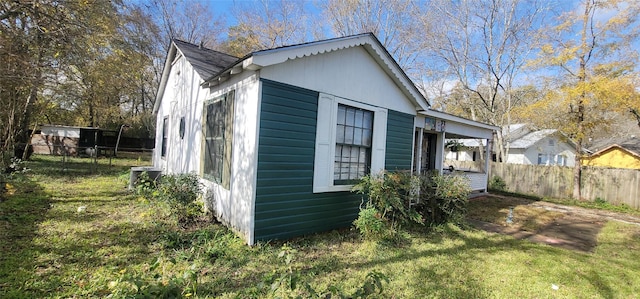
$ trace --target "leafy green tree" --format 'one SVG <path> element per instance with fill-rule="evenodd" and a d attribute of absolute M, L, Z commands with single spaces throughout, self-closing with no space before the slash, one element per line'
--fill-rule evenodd
<path fill-rule="evenodd" d="M 29 137 L 28 130 L 45 109 L 50 107 L 47 102 L 48 97 L 55 90 L 57 83 L 66 79 L 63 74 L 70 61 L 82 51 L 83 39 L 88 36 L 101 36 L 104 31 L 108 32 L 116 10 L 116 3 L 108 1 L 98 1 L 91 3 L 84 1 L 12 1 L 2 0 L 0 4 L 0 74 L 0 104 L 3 108 L 0 114 L 0 123 L 6 124 L 0 132 L 3 152 L 12 149 L 16 143 L 27 144 Z"/>

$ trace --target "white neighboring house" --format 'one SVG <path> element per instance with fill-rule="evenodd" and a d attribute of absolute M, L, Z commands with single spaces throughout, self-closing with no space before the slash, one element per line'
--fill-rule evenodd
<path fill-rule="evenodd" d="M 445 159 L 455 161 L 477 161 L 481 160 L 480 149 L 480 144 L 486 148 L 486 139 L 448 139 L 445 145 Z"/>
<path fill-rule="evenodd" d="M 575 165 L 575 147 L 571 141 L 555 129 L 545 129 L 531 132 L 517 139 L 510 141 L 507 163 L 518 164 L 550 165 L 567 166 L 571 167 Z"/>
<path fill-rule="evenodd" d="M 554 129 L 550 129 L 536 130 L 524 124 L 514 124 L 502 130 L 509 132 L 505 136 L 509 146 L 507 159 L 506 163 L 517 164 L 540 165 L 550 165 L 567 166 L 571 167 L 575 165 L 575 146 L 573 142 L 561 133 Z M 486 146 L 486 140 L 466 139 L 453 139 L 448 141 L 448 144 L 457 144 L 463 146 L 458 150 L 447 148 L 445 154 L 447 160 L 458 161 L 477 161 L 479 156 L 479 146 L 481 141 L 483 146 Z"/>

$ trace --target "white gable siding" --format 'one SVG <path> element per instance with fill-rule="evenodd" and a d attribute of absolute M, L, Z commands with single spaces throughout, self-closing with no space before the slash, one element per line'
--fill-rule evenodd
<path fill-rule="evenodd" d="M 363 47 L 355 47 L 307 57 L 299 58 L 264 68 L 260 72 L 260 76 L 264 78 L 352 100 L 409 114 L 416 115 L 416 108 L 406 97 L 378 64 Z"/>
<path fill-rule="evenodd" d="M 154 166 L 162 169 L 164 173 L 182 173 L 197 172 L 199 168 L 199 157 L 201 141 L 201 128 L 202 102 L 208 95 L 208 91 L 199 86 L 202 80 L 189 63 L 182 56 L 173 65 L 165 89 L 157 117 L 155 147 L 153 158 Z M 169 118 L 169 126 L 166 158 L 161 158 L 163 123 L 164 117 Z M 179 137 L 179 125 L 181 117 L 185 117 L 185 131 L 184 138 Z"/>

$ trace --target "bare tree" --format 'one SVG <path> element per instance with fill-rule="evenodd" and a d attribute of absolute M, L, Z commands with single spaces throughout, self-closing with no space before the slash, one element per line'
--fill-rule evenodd
<path fill-rule="evenodd" d="M 529 57 L 537 47 L 536 28 L 543 21 L 548 8 L 537 1 L 503 0 L 469 0 L 457 1 L 435 0 L 422 7 L 415 16 L 427 30 L 417 37 L 418 42 L 428 51 L 429 64 L 425 73 L 427 80 L 443 86 L 442 82 L 450 81 L 449 86 L 457 86 L 461 89 L 452 97 L 445 95 L 440 98 L 446 101 L 439 105 L 448 109 L 464 106 L 466 109 L 461 114 L 466 117 L 499 126 L 508 126 L 511 122 L 511 112 L 518 100 L 514 87 L 523 83 L 517 81 Z M 499 160 L 506 161 L 508 147 L 504 140 L 502 132 L 497 133 L 495 148 Z"/>
<path fill-rule="evenodd" d="M 248 53 L 259 50 L 266 49 L 308 41 L 309 18 L 305 10 L 305 2 L 301 1 L 273 0 L 261 0 L 253 2 L 240 2 L 233 8 L 233 12 L 238 22 L 238 24 L 229 28 L 228 36 L 228 40 L 225 46 L 225 52 L 238 56 L 243 56 Z"/>
<path fill-rule="evenodd" d="M 422 64 L 420 58 L 421 46 L 415 43 L 413 39 L 421 30 L 410 16 L 416 5 L 413 1 L 405 0 L 370 0 L 354 1 L 330 0 L 322 4 L 323 13 L 333 33 L 338 36 L 345 36 L 369 32 L 374 33 L 381 42 L 403 69 L 412 77 L 417 77 Z"/>
<path fill-rule="evenodd" d="M 215 11 L 209 6 L 210 2 L 182 0 L 151 0 L 145 6 L 161 18 L 156 21 L 160 26 L 161 30 L 161 39 L 166 43 L 173 38 L 196 44 L 202 43 L 205 47 L 216 48 L 221 45 L 222 37 L 226 29 L 224 16 L 216 15 Z"/>

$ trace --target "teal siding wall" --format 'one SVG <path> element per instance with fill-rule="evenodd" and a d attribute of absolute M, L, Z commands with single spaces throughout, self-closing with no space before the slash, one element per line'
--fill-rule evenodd
<path fill-rule="evenodd" d="M 386 148 L 385 169 L 392 171 L 395 170 L 410 170 L 411 168 L 414 127 L 414 116 L 412 115 L 390 110 L 388 110 Z"/>
<path fill-rule="evenodd" d="M 362 196 L 348 192 L 334 192 L 314 194 L 312 191 L 318 93 L 308 90 L 263 79 L 259 138 L 256 199 L 255 204 L 255 241 L 275 239 L 282 239 L 349 226 L 357 215 Z"/>

